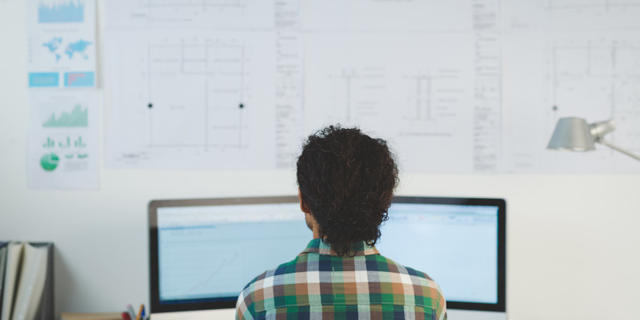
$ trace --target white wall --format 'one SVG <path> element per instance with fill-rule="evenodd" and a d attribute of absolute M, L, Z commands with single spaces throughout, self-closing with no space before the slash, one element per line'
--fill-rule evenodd
<path fill-rule="evenodd" d="M 160 171 L 110 170 L 101 165 L 100 190 L 77 191 L 29 190 L 26 185 L 27 108 L 26 75 L 26 6 L 23 0 L 0 0 L 0 102 L 2 112 L 0 117 L 0 239 L 53 241 L 56 245 L 56 312 L 72 311 L 79 312 L 118 311 L 129 303 L 148 303 L 146 206 L 149 199 L 166 198 L 293 194 L 296 190 L 294 171 Z M 640 175 L 433 175 L 404 173 L 398 194 L 409 195 L 505 197 L 508 202 L 508 289 L 507 306 L 511 319 L 637 319 L 637 302 L 640 296 Z"/>

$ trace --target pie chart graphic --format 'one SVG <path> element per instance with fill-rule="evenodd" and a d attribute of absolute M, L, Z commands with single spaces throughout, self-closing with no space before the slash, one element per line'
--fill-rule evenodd
<path fill-rule="evenodd" d="M 46 171 L 50 172 L 54 170 L 58 167 L 59 161 L 60 160 L 58 156 L 57 155 L 53 153 L 49 153 L 42 156 L 40 160 L 41 167 Z"/>

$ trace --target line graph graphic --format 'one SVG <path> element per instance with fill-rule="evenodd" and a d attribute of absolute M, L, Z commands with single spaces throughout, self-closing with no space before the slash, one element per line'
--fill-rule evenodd
<path fill-rule="evenodd" d="M 212 265 L 209 266 L 209 268 L 202 268 L 207 270 L 208 275 L 202 278 L 196 279 L 198 280 L 190 284 L 185 288 L 187 288 L 182 294 L 186 296 L 195 292 L 205 292 L 211 288 L 215 288 L 220 276 L 222 270 L 230 265 L 237 265 L 240 257 L 240 252 L 234 252 L 229 256 L 224 256 L 219 259 L 212 261 Z"/>

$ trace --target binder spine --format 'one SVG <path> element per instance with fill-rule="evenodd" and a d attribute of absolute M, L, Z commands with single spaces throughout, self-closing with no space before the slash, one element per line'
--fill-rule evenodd
<path fill-rule="evenodd" d="M 54 252 L 54 247 L 53 243 L 44 243 L 43 246 L 47 246 L 48 250 L 48 257 L 46 278 L 42 296 L 40 301 L 40 305 L 36 314 L 35 320 L 54 320 Z"/>

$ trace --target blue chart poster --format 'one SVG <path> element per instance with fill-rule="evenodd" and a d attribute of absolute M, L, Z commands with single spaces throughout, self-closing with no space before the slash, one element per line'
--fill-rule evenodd
<path fill-rule="evenodd" d="M 48 87 L 55 88 L 96 87 L 96 53 L 95 0 L 29 0 L 29 69 L 28 79 L 30 88 L 39 88 Z"/>
<path fill-rule="evenodd" d="M 96 82 L 96 0 L 28 0 L 28 70 L 29 104 L 30 111 L 27 165 L 28 170 L 27 181 L 30 188 L 60 189 L 79 188 L 98 188 L 98 114 Z"/>

